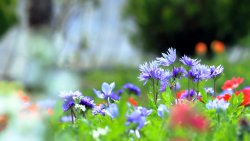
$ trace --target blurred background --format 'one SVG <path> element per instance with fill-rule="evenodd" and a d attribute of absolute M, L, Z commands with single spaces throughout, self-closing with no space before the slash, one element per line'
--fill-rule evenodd
<path fill-rule="evenodd" d="M 60 91 L 81 90 L 86 95 L 93 95 L 92 88 L 100 89 L 102 82 L 115 82 L 118 90 L 125 82 L 131 82 L 142 87 L 142 83 L 138 81 L 137 77 L 139 73 L 138 68 L 138 64 L 151 60 L 160 55 L 170 47 L 176 48 L 179 56 L 186 54 L 196 58 L 201 58 L 203 62 L 209 65 L 217 65 L 222 64 L 225 68 L 225 76 L 218 81 L 218 91 L 226 79 L 230 79 L 234 76 L 240 76 L 245 78 L 244 86 L 250 84 L 249 76 L 250 43 L 250 0 L 244 0 L 165 0 L 48 0 L 0 0 L 0 99 L 4 101 L 7 95 L 22 90 L 36 101 L 49 98 L 57 98 Z M 142 88 L 143 93 L 146 93 L 145 88 Z"/>

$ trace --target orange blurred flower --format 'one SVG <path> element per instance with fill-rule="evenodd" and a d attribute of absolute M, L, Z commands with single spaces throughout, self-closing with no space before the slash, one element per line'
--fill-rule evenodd
<path fill-rule="evenodd" d="M 26 95 L 24 93 L 22 90 L 19 90 L 17 94 L 20 99 L 24 102 L 30 102 L 30 98 Z"/>
<path fill-rule="evenodd" d="M 130 103 L 134 106 L 137 106 L 137 101 L 132 98 L 129 98 L 128 101 Z"/>
<path fill-rule="evenodd" d="M 177 104 L 171 109 L 170 116 L 170 123 L 171 127 L 190 127 L 197 131 L 202 132 L 207 131 L 207 130 L 209 126 L 208 120 L 202 115 L 196 112 L 190 105 L 186 104 Z"/>
<path fill-rule="evenodd" d="M 225 44 L 223 42 L 216 40 L 215 40 L 211 43 L 211 47 L 214 52 L 218 54 L 223 53 L 225 50 Z"/>
<path fill-rule="evenodd" d="M 197 55 L 203 55 L 207 53 L 207 45 L 203 42 L 198 42 L 195 47 L 195 51 Z"/>

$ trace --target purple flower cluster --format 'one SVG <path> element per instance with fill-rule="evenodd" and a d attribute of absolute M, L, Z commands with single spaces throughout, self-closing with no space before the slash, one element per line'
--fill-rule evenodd
<path fill-rule="evenodd" d="M 160 68 L 158 63 L 155 61 L 152 62 L 148 64 L 147 62 L 144 64 L 139 66 L 139 71 L 140 69 L 141 73 L 138 78 L 139 78 L 140 81 L 144 81 L 144 85 L 146 84 L 148 80 L 153 79 L 159 80 L 163 79 L 166 75 L 164 69 Z"/>
<path fill-rule="evenodd" d="M 61 92 L 59 96 L 63 99 L 64 103 L 63 101 L 63 109 L 65 113 L 67 111 L 75 105 L 75 103 L 74 99 L 83 95 L 78 91 L 72 92 L 72 91 L 70 92 Z"/>

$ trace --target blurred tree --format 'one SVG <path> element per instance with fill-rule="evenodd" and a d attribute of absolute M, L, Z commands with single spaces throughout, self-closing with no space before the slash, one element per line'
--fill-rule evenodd
<path fill-rule="evenodd" d="M 195 45 L 199 41 L 205 42 L 208 46 L 215 39 L 223 41 L 227 44 L 233 43 L 247 34 L 250 26 L 250 1 L 248 0 L 172 0 L 128 0 L 127 4 L 125 7 L 125 17 L 132 17 L 135 21 L 139 31 L 133 34 L 132 39 L 137 45 L 144 47 L 146 51 L 162 52 L 171 46 L 178 48 L 179 53 L 193 54 Z"/>
<path fill-rule="evenodd" d="M 0 27 L 0 37 L 4 34 L 7 29 L 11 27 L 11 26 L 17 22 L 16 9 L 17 1 L 15 0 L 0 0 L 0 22 L 1 20 Z"/>

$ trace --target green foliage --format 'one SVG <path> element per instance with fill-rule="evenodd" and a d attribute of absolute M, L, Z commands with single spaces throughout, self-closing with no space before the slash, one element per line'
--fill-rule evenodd
<path fill-rule="evenodd" d="M 17 19 L 16 15 L 15 11 L 16 13 L 17 0 L 1 0 L 0 3 L 0 18 L 1 22 L 0 31 L 0 36 L 6 32 L 8 28 L 9 28 L 14 24 L 16 23 Z"/>
<path fill-rule="evenodd" d="M 218 39 L 228 43 L 232 43 L 247 35 L 250 28 L 250 21 L 248 17 L 250 16 L 250 10 L 248 7 L 250 1 L 244 0 L 241 1 L 233 0 L 162 0 L 128 0 L 125 10 L 125 17 L 132 17 L 135 21 L 138 28 L 138 33 L 135 33 L 132 37 L 133 41 L 138 45 L 145 47 L 145 51 L 155 51 L 160 52 L 164 50 L 169 46 L 173 46 L 183 53 L 192 51 L 196 43 L 200 41 L 203 41 L 210 45 L 212 40 Z"/>

